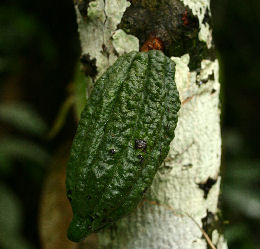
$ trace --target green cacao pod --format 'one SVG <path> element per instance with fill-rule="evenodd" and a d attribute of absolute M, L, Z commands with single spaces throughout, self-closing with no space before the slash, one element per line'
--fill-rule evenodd
<path fill-rule="evenodd" d="M 174 132 L 177 122 L 177 113 L 180 107 L 179 95 L 174 81 L 175 71 L 175 64 L 160 51 L 153 50 L 148 52 L 132 52 L 122 56 L 98 79 L 82 114 L 72 146 L 70 159 L 68 164 L 66 181 L 67 195 L 71 203 L 73 214 L 73 218 L 68 231 L 68 238 L 73 241 L 79 241 L 90 233 L 95 232 L 124 216 L 137 206 L 144 192 L 151 184 L 157 170 L 169 152 L 169 146 L 174 137 Z"/>

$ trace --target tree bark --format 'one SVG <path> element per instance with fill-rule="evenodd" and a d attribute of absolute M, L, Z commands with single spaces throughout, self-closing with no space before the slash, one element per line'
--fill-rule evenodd
<path fill-rule="evenodd" d="M 114 225 L 99 233 L 99 248 L 130 249 L 178 249 L 200 249 L 209 248 L 206 240 L 201 229 L 205 231 L 209 236 L 216 248 L 221 249 L 228 248 L 216 224 L 219 223 L 218 212 L 218 201 L 220 182 L 219 169 L 220 165 L 221 149 L 219 97 L 220 86 L 218 75 L 218 62 L 215 56 L 210 21 L 210 13 L 209 0 L 97 0 L 92 1 L 82 0 L 76 0 L 75 6 L 82 49 L 82 60 L 85 71 L 91 78 L 93 82 L 122 54 L 139 49 L 150 37 L 157 37 L 161 39 L 164 45 L 164 51 L 176 64 L 175 80 L 179 91 L 182 104 L 179 114 L 179 119 L 175 133 L 168 156 L 158 171 L 150 188 L 137 208 L 128 216 L 120 220 Z"/>

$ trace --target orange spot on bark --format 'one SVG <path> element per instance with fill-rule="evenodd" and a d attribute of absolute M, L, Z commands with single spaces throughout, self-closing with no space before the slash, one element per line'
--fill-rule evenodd
<path fill-rule="evenodd" d="M 182 20 L 184 25 L 188 25 L 189 22 L 188 17 L 188 12 L 186 9 L 182 17 Z"/>
<path fill-rule="evenodd" d="M 148 52 L 150 50 L 159 50 L 163 51 L 163 49 L 164 49 L 162 40 L 159 38 L 154 36 L 150 36 L 146 41 L 141 48 L 141 51 L 144 52 Z"/>

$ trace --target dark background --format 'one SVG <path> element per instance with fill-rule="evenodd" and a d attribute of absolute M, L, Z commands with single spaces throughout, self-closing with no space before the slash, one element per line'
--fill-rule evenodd
<path fill-rule="evenodd" d="M 76 20 L 72 0 L 57 1 L 53 0 L 38 1 L 28 0 L 2 0 L 0 4 L 0 160 L 0 249 L 23 249 L 40 248 L 38 229 L 38 212 L 42 185 L 48 171 L 48 166 L 56 150 L 64 143 L 71 140 L 75 130 L 75 118 L 67 101 L 73 84 L 80 54 L 80 45 L 78 39 Z M 259 90 L 260 86 L 259 77 L 260 64 L 259 55 L 259 36 L 257 32 L 259 28 L 259 0 L 212 0 L 211 6 L 213 17 L 214 36 L 221 68 L 222 135 L 223 139 L 222 174 L 222 189 L 220 204 L 225 225 L 224 229 L 229 248 L 240 249 L 260 249 L 260 242 L 260 146 L 260 120 L 259 109 L 260 105 Z M 54 122 L 58 115 L 57 129 L 52 129 Z"/>

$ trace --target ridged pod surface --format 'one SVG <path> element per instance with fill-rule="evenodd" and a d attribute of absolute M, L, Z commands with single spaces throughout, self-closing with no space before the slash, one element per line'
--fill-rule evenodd
<path fill-rule="evenodd" d="M 67 195 L 71 203 L 73 214 L 73 218 L 68 231 L 68 238 L 73 241 L 79 241 L 89 234 L 96 231 L 126 215 L 136 207 L 146 189 L 150 186 L 157 170 L 169 152 L 169 146 L 174 137 L 174 132 L 177 122 L 177 113 L 180 107 L 179 95 L 174 81 L 175 71 L 175 64 L 160 51 L 152 50 L 148 52 L 132 52 L 122 56 L 98 79 L 82 114 L 72 146 L 70 159 L 68 164 L 66 181 Z"/>

